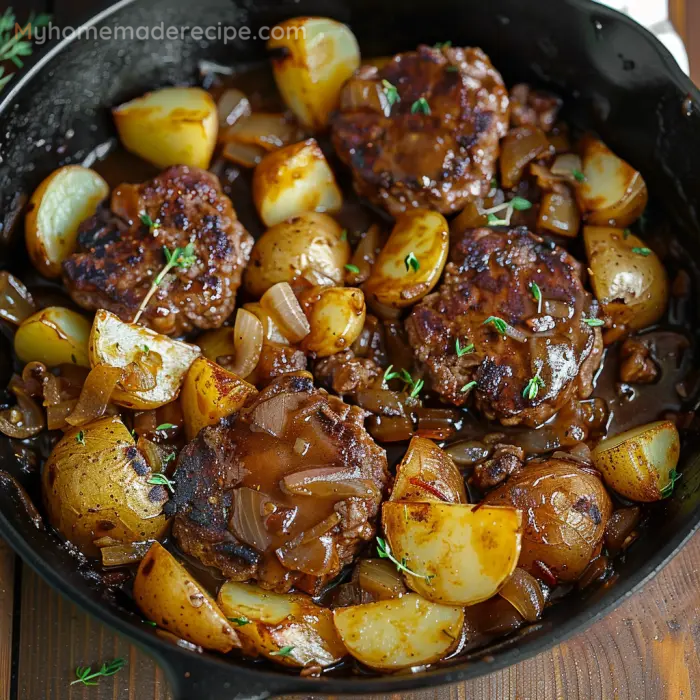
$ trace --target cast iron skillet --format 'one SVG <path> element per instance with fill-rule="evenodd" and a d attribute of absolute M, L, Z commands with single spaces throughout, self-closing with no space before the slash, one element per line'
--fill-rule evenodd
<path fill-rule="evenodd" d="M 574 119 L 597 130 L 606 142 L 643 173 L 651 192 L 677 224 L 677 238 L 671 245 L 685 249 L 688 260 L 699 260 L 700 228 L 694 194 L 700 192 L 700 171 L 695 154 L 700 153 L 700 94 L 681 72 L 668 52 L 647 32 L 623 16 L 585 0 L 534 3 L 512 0 L 299 0 L 123 0 L 88 22 L 86 26 L 226 25 L 258 27 L 303 14 L 324 14 L 348 23 L 359 38 L 365 55 L 381 55 L 450 39 L 454 44 L 482 46 L 510 84 L 519 79 L 554 89 L 575 106 Z M 304 679 L 276 667 L 195 654 L 165 642 L 77 570 L 75 559 L 47 532 L 33 526 L 12 486 L 0 478 L 0 533 L 28 563 L 57 590 L 152 654 L 165 668 L 177 698 L 261 698 L 280 693 L 395 693 L 477 677 L 546 650 L 604 615 L 651 578 L 700 526 L 700 445 L 685 445 L 681 466 L 683 478 L 673 498 L 654 512 L 652 524 L 618 567 L 617 584 L 585 597 L 575 594 L 547 611 L 543 621 L 516 637 L 467 660 L 415 676 Z M 107 108 L 157 86 L 196 81 L 198 60 L 205 58 L 228 64 L 263 59 L 264 47 L 261 41 L 196 41 L 190 39 L 133 41 L 118 35 L 108 42 L 90 37 L 66 40 L 47 51 L 10 91 L 0 107 L 0 267 L 14 269 L 24 254 L 20 227 L 12 232 L 23 194 L 29 193 L 51 170 L 67 162 L 80 162 L 95 146 L 115 136 Z M 7 438 L 0 441 L 0 467 L 26 483 L 27 479 Z"/>

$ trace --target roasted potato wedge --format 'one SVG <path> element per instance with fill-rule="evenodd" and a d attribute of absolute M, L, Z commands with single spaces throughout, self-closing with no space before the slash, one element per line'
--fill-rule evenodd
<path fill-rule="evenodd" d="M 347 652 L 335 628 L 331 611 L 315 604 L 309 596 L 300 593 L 282 594 L 264 590 L 253 584 L 229 581 L 219 590 L 218 603 L 225 615 L 232 621 L 241 640 L 244 652 L 255 655 L 261 654 L 278 663 L 288 666 L 299 667 L 311 663 L 326 667 L 340 660 Z M 285 648 L 289 653 L 279 654 Z"/>
<path fill-rule="evenodd" d="M 235 647 L 240 647 L 240 641 L 234 628 L 205 589 L 197 583 L 186 569 L 166 550 L 158 542 L 154 542 L 139 566 L 133 585 L 133 598 L 146 617 L 177 636 L 204 648 L 226 653 Z"/>
<path fill-rule="evenodd" d="M 301 348 L 319 358 L 326 357 L 348 348 L 359 336 L 363 329 L 366 315 L 364 296 L 362 290 L 351 287 L 314 287 L 300 297 L 301 304 L 309 321 L 310 331 L 301 342 Z"/>
<path fill-rule="evenodd" d="M 327 212 L 337 212 L 342 206 L 342 194 L 336 183 L 334 175 L 327 162 L 323 153 L 315 139 L 310 139 L 282 148 L 266 155 L 255 169 L 253 178 L 252 191 L 254 203 L 261 218 L 266 226 L 272 226 L 308 211 Z"/>
<path fill-rule="evenodd" d="M 172 339 L 140 325 L 125 322 L 115 315 L 105 310 L 99 310 L 96 314 L 90 333 L 89 344 L 90 363 L 93 367 L 101 363 L 117 367 L 125 367 L 136 359 L 146 348 L 160 355 L 162 362 L 157 373 L 155 386 L 151 389 L 140 391 L 126 391 L 121 388 L 116 388 L 112 396 L 112 401 L 124 407 L 144 410 L 156 408 L 175 400 L 178 396 L 186 374 L 194 361 L 200 354 L 200 349 L 193 345 Z"/>
<path fill-rule="evenodd" d="M 669 296 L 669 286 L 667 274 L 657 255 L 645 246 L 644 242 L 631 233 L 616 228 L 585 226 L 583 234 L 593 290 L 604 311 L 616 324 L 634 330 L 644 328 L 658 321 L 666 310 Z"/>
<path fill-rule="evenodd" d="M 468 503 L 464 481 L 452 458 L 432 441 L 426 438 L 415 436 L 411 440 L 404 456 L 397 468 L 396 477 L 389 501 L 404 501 L 419 502 L 434 501 L 452 503 Z"/>
<path fill-rule="evenodd" d="M 680 440 L 677 428 L 671 421 L 658 421 L 635 428 L 604 440 L 597 445 L 592 454 L 595 467 L 600 471 L 607 485 L 626 498 L 634 501 L 653 502 L 670 495 L 677 475 L 676 470 L 680 453 Z"/>
<path fill-rule="evenodd" d="M 311 271 L 329 280 L 329 284 L 339 286 L 343 283 L 345 269 L 350 257 L 350 247 L 342 235 L 342 227 L 330 216 L 320 213 L 306 212 L 270 227 L 255 243 L 245 274 L 245 286 L 250 294 L 259 297 L 277 282 L 293 282 Z"/>
<path fill-rule="evenodd" d="M 579 207 L 587 223 L 594 225 L 622 228 L 628 226 L 638 219 L 646 207 L 648 196 L 647 187 L 640 173 L 616 155 L 602 142 L 590 136 L 586 136 L 581 140 L 580 147 L 584 180 L 575 187 Z"/>
<path fill-rule="evenodd" d="M 128 543 L 158 538 L 163 535 L 168 523 L 161 510 L 168 499 L 165 488 L 148 483 L 152 473 L 145 458 L 136 448 L 133 436 L 118 417 L 105 417 L 79 428 L 69 430 L 54 447 L 43 469 L 42 478 L 43 497 L 50 524 L 87 556 L 96 556 L 99 551 L 93 540 L 107 536 L 116 543 Z"/>
<path fill-rule="evenodd" d="M 505 484 L 488 493 L 483 502 L 488 505 L 511 505 L 523 511 L 524 530 L 519 566 L 536 575 L 540 572 L 537 563 L 542 562 L 560 581 L 574 581 L 581 575 L 592 559 L 594 551 L 601 541 L 612 510 L 612 502 L 600 479 L 580 469 L 577 463 L 558 459 L 550 459 L 540 462 L 533 462 L 524 469 L 510 476 Z"/>
<path fill-rule="evenodd" d="M 185 433 L 188 440 L 193 440 L 203 427 L 214 424 L 224 417 L 238 411 L 249 397 L 257 392 L 256 388 L 236 375 L 204 357 L 199 357 L 191 364 L 184 381 L 180 398 L 185 424 Z"/>
<path fill-rule="evenodd" d="M 195 341 L 201 350 L 203 356 L 215 363 L 218 357 L 234 355 L 235 351 L 233 339 L 233 328 L 229 326 L 219 328 L 207 331 L 197 337 Z"/>
<path fill-rule="evenodd" d="M 365 286 L 365 293 L 369 301 L 375 301 L 383 305 L 396 308 L 404 308 L 417 302 L 432 290 L 439 280 L 447 259 L 449 244 L 449 229 L 446 220 L 440 213 L 425 209 L 412 209 L 399 216 L 386 244 L 380 253 Z"/>
<path fill-rule="evenodd" d="M 443 657 L 458 644 L 464 620 L 462 607 L 453 607 L 433 603 L 415 594 L 407 594 L 400 598 L 347 607 L 338 608 L 333 611 L 335 625 L 343 642 L 352 656 L 372 668 L 388 671 L 431 663 Z"/>
<path fill-rule="evenodd" d="M 46 307 L 25 319 L 17 329 L 14 340 L 14 348 L 18 358 L 25 363 L 36 361 L 44 363 L 48 367 L 55 367 L 61 364 L 75 364 L 85 367 L 90 367 L 88 352 L 90 329 L 90 322 L 81 314 L 63 307 Z"/>
<path fill-rule="evenodd" d="M 273 50 L 272 65 L 277 86 L 285 102 L 301 124 L 310 129 L 320 130 L 327 126 L 330 112 L 337 107 L 341 87 L 360 65 L 360 52 L 356 38 L 347 26 L 331 19 L 320 17 L 299 17 L 284 22 L 272 28 L 272 36 L 282 37 L 270 39 L 267 44 L 268 49 Z"/>
<path fill-rule="evenodd" d="M 471 605 L 487 599 L 494 595 L 516 568 L 521 547 L 522 523 L 521 512 L 511 507 L 494 507 L 432 502 L 427 503 L 385 502 L 382 507 L 383 526 L 391 552 L 398 561 L 407 561 L 406 565 L 414 574 L 406 573 L 407 586 L 432 602 L 450 605 Z"/>
<path fill-rule="evenodd" d="M 61 262 L 76 250 L 77 229 L 80 223 L 94 214 L 98 206 L 109 194 L 109 185 L 96 171 L 81 166 L 73 165 L 59 168 L 46 178 L 32 195 L 25 220 L 25 235 L 27 249 L 31 260 L 36 269 L 46 277 L 57 278 L 61 276 Z"/>
<path fill-rule="evenodd" d="M 151 92 L 114 108 L 112 112 L 121 143 L 128 150 L 160 168 L 165 168 L 172 165 L 185 165 L 207 169 L 217 140 L 218 124 L 217 107 L 209 92 L 197 87 L 168 87 Z"/>

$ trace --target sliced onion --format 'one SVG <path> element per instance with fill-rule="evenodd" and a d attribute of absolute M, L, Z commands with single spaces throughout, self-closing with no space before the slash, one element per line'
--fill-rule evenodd
<path fill-rule="evenodd" d="M 243 92 L 234 88 L 229 88 L 223 92 L 217 103 L 217 108 L 220 126 L 223 130 L 224 125 L 230 126 L 237 122 L 241 118 L 249 116 L 252 112 L 250 102 Z"/>
<path fill-rule="evenodd" d="M 345 111 L 376 112 L 382 114 L 386 117 L 390 116 L 392 107 L 381 83 L 375 79 L 364 79 L 357 77 L 348 82 L 341 92 L 341 101 L 340 110 Z"/>
<path fill-rule="evenodd" d="M 326 534 L 293 547 L 285 546 L 276 550 L 277 557 L 286 569 L 298 571 L 314 576 L 322 576 L 331 572 L 337 564 L 337 556 L 335 552 L 333 536 Z"/>
<path fill-rule="evenodd" d="M 524 126 L 510 130 L 501 143 L 501 151 L 500 162 L 502 186 L 507 189 L 515 188 L 522 178 L 524 169 L 529 163 L 550 150 L 550 144 L 544 132 L 540 128 L 529 126 Z"/>
<path fill-rule="evenodd" d="M 100 553 L 102 560 L 102 566 L 109 567 L 124 566 L 137 563 L 141 561 L 153 543 L 153 539 L 149 541 L 109 545 L 100 547 Z"/>
<path fill-rule="evenodd" d="M 275 437 L 280 438 L 284 436 L 288 419 L 291 414 L 298 410 L 300 406 L 308 397 L 308 393 L 300 392 L 292 394 L 286 393 L 278 394 L 256 406 L 250 416 L 251 429 L 255 432 L 263 431 Z"/>
<path fill-rule="evenodd" d="M 17 398 L 17 406 L 0 411 L 0 432 L 9 437 L 20 439 L 24 439 L 34 436 L 43 430 L 45 426 L 44 414 L 41 408 L 17 382 L 14 386 L 11 382 L 10 388 Z"/>
<path fill-rule="evenodd" d="M 233 363 L 226 363 L 229 369 L 240 377 L 245 378 L 254 370 L 258 363 L 262 351 L 264 332 L 262 323 L 257 316 L 245 309 L 239 308 L 237 312 L 233 333 L 235 355 Z"/>
<path fill-rule="evenodd" d="M 564 301 L 548 299 L 543 299 L 543 311 L 547 314 L 555 318 L 568 319 L 572 317 L 574 312 L 574 308 Z"/>
<path fill-rule="evenodd" d="M 346 282 L 351 285 L 359 285 L 366 281 L 369 277 L 373 266 L 376 261 L 378 255 L 382 248 L 386 238 L 380 226 L 376 224 L 372 224 L 360 240 L 352 256 L 351 262 L 358 270 L 358 272 L 346 272 Z"/>
<path fill-rule="evenodd" d="M 449 445 L 445 450 L 448 454 L 458 466 L 472 466 L 486 459 L 490 453 L 490 449 L 482 442 L 474 440 L 466 440 Z"/>
<path fill-rule="evenodd" d="M 66 420 L 69 425 L 76 426 L 84 425 L 106 414 L 110 398 L 117 384 L 122 377 L 123 369 L 104 364 L 98 364 L 92 369 L 85 382 L 76 406 L 73 412 Z"/>
<path fill-rule="evenodd" d="M 552 174 L 565 177 L 569 179 L 573 182 L 577 181 L 575 174 L 576 172 L 581 173 L 583 169 L 582 166 L 582 161 L 579 155 L 572 153 L 565 153 L 557 156 L 550 169 Z"/>
<path fill-rule="evenodd" d="M 263 493 L 247 487 L 241 487 L 234 490 L 233 495 L 232 511 L 229 526 L 233 534 L 242 542 L 261 552 L 266 551 L 272 540 L 265 527 L 264 520 L 264 505 L 271 501 L 270 497 Z"/>
<path fill-rule="evenodd" d="M 395 417 L 373 416 L 369 418 L 367 426 L 368 430 L 374 439 L 380 442 L 395 442 L 408 440 L 412 437 L 414 430 L 412 420 L 408 417 Z"/>
<path fill-rule="evenodd" d="M 538 218 L 538 227 L 556 234 L 572 238 L 577 236 L 579 230 L 581 217 L 578 206 L 568 187 L 564 185 L 560 191 L 546 193 L 543 197 L 540 206 Z"/>
<path fill-rule="evenodd" d="M 244 167 L 253 168 L 259 164 L 265 154 L 265 150 L 259 147 L 254 145 L 235 142 L 230 142 L 225 145 L 222 151 L 222 155 L 225 159 Z"/>
<path fill-rule="evenodd" d="M 78 399 L 70 399 L 54 404 L 48 405 L 46 409 L 47 421 L 47 428 L 50 430 L 64 429 L 70 427 L 67 421 L 68 416 L 73 412 L 78 402 Z"/>
<path fill-rule="evenodd" d="M 223 131 L 222 138 L 226 143 L 236 143 L 256 146 L 266 151 L 272 151 L 297 141 L 298 131 L 296 126 L 286 120 L 284 114 L 256 113 L 240 119 L 234 124 Z"/>
<path fill-rule="evenodd" d="M 505 329 L 502 334 L 518 342 L 524 343 L 528 341 L 529 335 L 522 331 L 505 322 Z M 494 331 L 500 333 L 494 326 Z"/>
<path fill-rule="evenodd" d="M 243 308 L 252 313 L 259 319 L 263 327 L 264 340 L 289 346 L 289 342 L 282 333 L 277 325 L 267 312 L 262 307 L 258 302 L 245 304 Z"/>
<path fill-rule="evenodd" d="M 281 331 L 290 342 L 298 342 L 311 332 L 309 322 L 290 286 L 287 282 L 281 282 L 274 285 L 264 293 L 260 301 L 262 306 L 279 326 Z"/>
<path fill-rule="evenodd" d="M 401 596 L 406 590 L 401 574 L 393 563 L 380 559 L 362 559 L 358 566 L 358 582 L 361 588 L 369 594 L 373 600 L 385 600 Z"/>
<path fill-rule="evenodd" d="M 166 459 L 174 453 L 173 448 L 165 445 L 160 445 L 141 436 L 137 439 L 137 447 L 144 456 L 150 467 L 153 472 L 163 472 L 168 471 L 168 465 L 171 459 Z"/>
<path fill-rule="evenodd" d="M 622 508 L 615 511 L 610 518 L 606 526 L 605 533 L 605 542 L 610 554 L 615 555 L 623 550 L 628 539 L 633 533 L 641 518 L 641 509 L 635 505 L 634 507 Z"/>
<path fill-rule="evenodd" d="M 313 286 L 335 286 L 335 281 L 325 275 L 312 267 L 307 267 L 302 271 L 301 276 Z"/>
<path fill-rule="evenodd" d="M 353 497 L 377 499 L 379 493 L 374 483 L 369 480 L 352 478 L 346 467 L 318 467 L 286 475 L 280 483 L 282 490 L 294 495 L 311 496 L 318 498 L 331 498 L 339 500 L 344 498 Z"/>
<path fill-rule="evenodd" d="M 35 303 L 30 293 L 20 280 L 5 270 L 0 273 L 0 318 L 13 324 L 18 325 L 37 310 Z"/>
<path fill-rule="evenodd" d="M 155 410 L 137 411 L 133 417 L 133 427 L 137 435 L 142 435 L 155 432 L 158 425 L 159 425 L 156 412 Z"/>
<path fill-rule="evenodd" d="M 514 572 L 499 591 L 500 595 L 505 599 L 529 622 L 534 622 L 541 616 L 545 603 L 545 598 L 541 587 L 536 579 L 524 569 L 516 568 Z"/>
<path fill-rule="evenodd" d="M 456 433 L 456 424 L 460 419 L 460 415 L 458 411 L 452 409 L 430 408 L 419 407 L 414 410 L 418 418 L 418 423 L 416 434 L 422 437 L 435 440 L 443 440 L 447 439 Z"/>
<path fill-rule="evenodd" d="M 481 200 L 477 201 L 468 201 L 464 208 L 450 223 L 450 232 L 454 235 L 461 235 L 467 230 L 486 226 L 488 222 L 487 215 L 480 213 L 483 209 L 483 203 Z"/>
<path fill-rule="evenodd" d="M 364 389 L 356 392 L 354 396 L 355 402 L 361 407 L 378 415 L 399 417 L 405 415 L 405 410 L 399 394 L 396 392 L 384 389 Z"/>
<path fill-rule="evenodd" d="M 122 389 L 126 391 L 149 391 L 155 387 L 157 382 L 157 375 L 162 366 L 162 358 L 160 354 L 154 351 L 141 352 L 136 355 L 135 359 L 126 366 L 121 380 L 119 383 Z"/>

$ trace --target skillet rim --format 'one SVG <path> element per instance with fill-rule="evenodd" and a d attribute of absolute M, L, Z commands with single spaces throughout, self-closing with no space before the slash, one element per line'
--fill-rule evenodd
<path fill-rule="evenodd" d="M 449 667 L 431 669 L 416 675 L 393 677 L 389 675 L 346 678 L 335 677 L 305 678 L 254 664 L 237 663 L 209 653 L 198 655 L 163 640 L 153 632 L 129 621 L 112 611 L 110 606 L 98 602 L 74 589 L 58 570 L 50 567 L 0 510 L 0 533 L 24 561 L 55 590 L 98 620 L 114 629 L 154 657 L 167 674 L 176 698 L 190 682 L 197 682 L 200 690 L 210 686 L 213 698 L 220 690 L 209 685 L 211 681 L 218 683 L 223 679 L 241 681 L 248 677 L 252 685 L 264 685 L 266 691 L 254 697 L 295 693 L 340 694 L 394 693 L 471 680 L 511 666 L 550 649 L 589 627 L 611 612 L 646 585 L 680 550 L 700 528 L 700 509 L 691 525 L 676 533 L 638 570 L 630 574 L 626 581 L 613 587 L 606 596 L 554 628 L 540 639 L 529 640 L 526 636 L 488 661 L 480 659 Z M 588 14 L 590 18 L 601 18 L 626 25 L 647 43 L 663 66 L 667 80 L 700 105 L 700 91 L 683 72 L 665 46 L 645 28 L 627 16 L 591 0 L 558 0 Z M 144 0 L 119 0 L 76 27 L 75 33 L 41 49 L 26 65 L 24 75 L 13 84 L 0 104 L 0 117 L 9 110 L 18 94 L 26 88 L 38 73 L 49 65 L 54 56 L 80 37 L 80 31 L 97 24 L 119 11 Z M 222 686 L 236 692 L 231 683 Z"/>

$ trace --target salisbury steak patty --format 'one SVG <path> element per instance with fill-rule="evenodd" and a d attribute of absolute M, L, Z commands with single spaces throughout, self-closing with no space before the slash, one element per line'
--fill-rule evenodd
<path fill-rule="evenodd" d="M 358 193 L 381 205 L 394 215 L 412 207 L 429 207 L 444 213 L 458 211 L 469 197 L 486 194 L 493 176 L 499 151 L 499 140 L 507 133 L 509 100 L 501 77 L 481 49 L 419 46 L 417 51 L 397 55 L 382 68 L 363 66 L 345 85 L 342 91 L 340 111 L 332 123 L 333 144 L 340 158 L 352 169 L 355 187 Z"/>
<path fill-rule="evenodd" d="M 228 197 L 222 193 L 217 176 L 203 170 L 181 166 L 168 169 L 154 179 L 140 185 L 122 185 L 113 192 L 110 215 L 99 214 L 81 224 L 78 236 L 79 251 L 63 262 L 63 279 L 75 303 L 92 310 L 103 308 L 112 311 L 126 321 L 132 321 L 155 278 L 166 264 L 164 246 L 171 251 L 193 244 L 195 260 L 188 268 L 176 267 L 168 273 L 149 302 L 141 318 L 141 322 L 162 333 L 180 335 L 194 328 L 213 328 L 221 326 L 234 308 L 237 290 L 252 247 L 252 238 L 238 220 Z"/>
<path fill-rule="evenodd" d="M 424 363 L 435 390 L 456 406 L 471 401 L 487 417 L 508 425 L 521 424 L 536 426 L 547 420 L 568 401 L 589 396 L 592 391 L 592 379 L 602 357 L 602 337 L 599 328 L 592 328 L 583 319 L 595 317 L 597 309 L 591 296 L 583 287 L 580 264 L 562 248 L 547 244 L 524 228 L 513 229 L 507 232 L 484 228 L 467 231 L 453 246 L 442 286 L 414 308 L 406 323 L 410 343 L 418 360 Z M 493 316 L 509 325 L 504 334 L 498 321 L 484 322 Z M 541 308 L 537 298 L 537 287 L 542 295 Z M 473 351 L 465 352 L 472 343 Z M 461 351 L 458 357 L 457 340 Z"/>
<path fill-rule="evenodd" d="M 225 424 L 206 428 L 180 453 L 174 477 L 176 488 L 168 513 L 176 512 L 172 532 L 182 550 L 234 580 L 256 579 L 263 587 L 286 592 L 293 584 L 313 594 L 352 560 L 361 543 L 374 537 L 374 522 L 388 479 L 386 455 L 363 428 L 364 412 L 314 388 L 309 373 L 279 377 Z"/>

